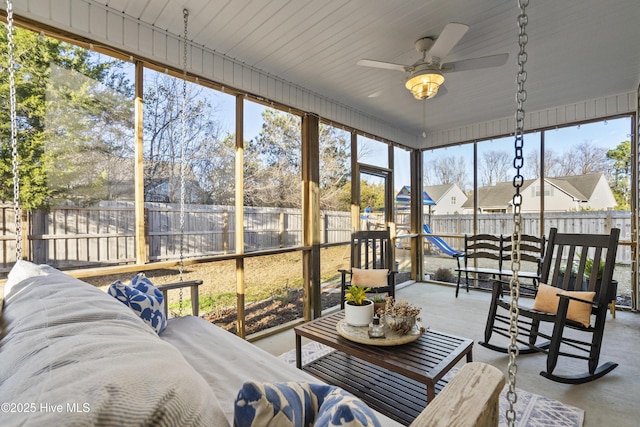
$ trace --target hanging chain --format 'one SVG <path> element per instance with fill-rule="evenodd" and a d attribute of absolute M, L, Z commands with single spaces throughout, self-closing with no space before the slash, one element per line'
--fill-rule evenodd
<path fill-rule="evenodd" d="M 520 286 L 518 274 L 520 270 L 520 248 L 522 229 L 522 219 L 521 212 L 522 196 L 520 192 L 523 182 L 521 171 L 523 164 L 524 130 L 525 113 L 524 105 L 527 95 L 524 85 L 527 75 L 524 67 L 527 60 L 527 54 L 525 49 L 528 38 L 526 31 L 526 26 L 528 22 L 528 17 L 525 10 L 528 5 L 529 0 L 518 0 L 520 12 L 518 17 L 519 39 L 519 52 L 517 60 L 518 66 L 517 81 L 517 92 L 516 96 L 517 108 L 515 115 L 514 167 L 516 171 L 513 181 L 515 192 L 513 199 L 513 222 L 511 266 L 513 273 L 510 283 L 510 324 L 509 328 L 510 334 L 507 399 L 509 404 L 506 414 L 507 421 L 509 426 L 515 426 L 516 416 L 514 406 L 517 401 L 516 386 L 517 365 L 516 358 L 519 354 L 519 348 L 517 343 L 518 335 L 518 321 L 519 309 L 518 305 Z"/>
<path fill-rule="evenodd" d="M 179 281 L 183 283 L 184 263 L 184 243 L 185 209 L 185 166 L 186 120 L 187 92 L 187 48 L 188 26 L 188 17 L 189 13 L 187 9 L 183 9 L 184 26 L 183 51 L 183 68 L 182 91 L 181 131 L 181 144 L 180 181 L 180 236 Z M 183 289 L 180 287 L 179 296 L 179 315 L 182 316 L 183 300 Z"/>
<path fill-rule="evenodd" d="M 426 129 L 426 104 L 427 102 L 426 97 L 423 101 L 423 129 L 422 136 L 425 140 L 427 136 Z"/>
<path fill-rule="evenodd" d="M 15 229 L 16 261 L 22 260 L 22 228 L 20 202 L 19 169 L 19 160 L 17 138 L 16 91 L 14 57 L 14 26 L 12 4 L 10 0 L 6 0 L 7 20 L 8 58 L 10 97 L 10 134 L 12 154 L 13 192 L 14 209 L 15 219 Z"/>

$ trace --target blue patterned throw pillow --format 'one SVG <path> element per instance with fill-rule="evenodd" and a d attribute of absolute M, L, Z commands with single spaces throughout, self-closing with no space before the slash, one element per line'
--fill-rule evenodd
<path fill-rule="evenodd" d="M 158 334 L 162 332 L 166 326 L 166 319 L 164 314 L 162 305 L 163 301 L 163 295 L 151 282 L 143 273 L 138 273 L 131 281 L 129 285 L 123 283 L 119 280 L 112 283 L 108 289 L 108 293 L 115 298 L 131 308 L 141 319 L 155 330 Z"/>
<path fill-rule="evenodd" d="M 307 427 L 311 426 L 326 427 L 334 426 L 357 427 L 381 427 L 372 411 L 368 406 L 354 396 L 337 387 L 319 384 L 289 382 L 285 383 L 269 383 L 245 382 L 239 392 L 235 402 L 234 413 L 234 427 Z"/>
<path fill-rule="evenodd" d="M 351 394 L 338 387 L 323 385 L 310 385 L 316 389 L 315 394 L 324 396 L 316 417 L 314 427 L 328 427 L 339 426 L 358 427 L 371 426 L 380 427 L 380 424 L 373 412 L 363 401 Z M 323 392 L 318 389 L 322 387 L 326 387 Z"/>

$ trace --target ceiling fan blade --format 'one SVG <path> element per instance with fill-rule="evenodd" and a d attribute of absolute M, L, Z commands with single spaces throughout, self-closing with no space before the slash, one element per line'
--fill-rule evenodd
<path fill-rule="evenodd" d="M 507 62 L 509 55 L 507 52 L 502 54 L 498 54 L 450 62 L 443 64 L 441 68 L 443 72 L 454 72 L 472 70 L 502 66 Z"/>
<path fill-rule="evenodd" d="M 386 62 L 366 59 L 362 59 L 357 62 L 357 65 L 362 66 L 378 68 L 393 70 L 402 71 L 408 71 L 407 69 L 408 67 L 404 65 Z"/>
<path fill-rule="evenodd" d="M 448 93 L 447 87 L 444 84 L 440 86 L 436 95 L 432 98 L 429 99 L 435 99 L 445 95 Z"/>
<path fill-rule="evenodd" d="M 445 58 L 453 48 L 460 40 L 469 29 L 468 25 L 457 23 L 448 23 L 434 43 L 428 53 L 429 57 Z"/>

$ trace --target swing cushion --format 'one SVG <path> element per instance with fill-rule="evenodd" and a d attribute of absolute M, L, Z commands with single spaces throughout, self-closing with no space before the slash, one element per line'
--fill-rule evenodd
<path fill-rule="evenodd" d="M 337 387 L 323 384 L 316 384 L 304 382 L 268 383 L 262 383 L 254 381 L 249 381 L 244 383 L 237 396 L 234 406 L 234 425 L 248 427 L 280 427 L 313 426 L 317 427 L 346 426 L 358 427 L 371 426 L 380 427 L 379 423 L 372 411 L 365 403 L 351 394 Z"/>
<path fill-rule="evenodd" d="M 123 283 L 119 280 L 112 283 L 107 290 L 109 294 L 126 305 L 132 310 L 159 335 L 166 326 L 166 319 L 163 309 L 163 295 L 151 282 L 143 273 L 138 273 L 131 281 L 129 285 Z"/>
<path fill-rule="evenodd" d="M 164 341 L 128 308 L 95 286 L 85 283 L 49 266 L 37 266 L 27 261 L 17 261 L 8 278 L 10 290 L 5 301 L 4 319 L 7 323 L 6 334 L 0 341 L 1 354 L 0 373 L 0 402 L 22 402 L 27 410 L 0 414 L 0 425 L 48 426 L 62 425 L 87 426 L 147 426 L 156 425 L 190 427 L 213 426 L 229 426 L 224 410 L 211 387 L 175 346 Z M 57 410 L 41 410 L 41 404 L 52 408 Z"/>
<path fill-rule="evenodd" d="M 556 314 L 560 298 L 557 294 L 561 294 L 589 301 L 593 301 L 596 292 L 570 291 L 566 291 L 540 282 L 532 309 L 538 311 L 552 314 Z M 567 313 L 567 319 L 577 322 L 586 327 L 590 327 L 590 319 L 592 308 L 590 304 L 583 303 L 578 301 L 570 300 Z"/>

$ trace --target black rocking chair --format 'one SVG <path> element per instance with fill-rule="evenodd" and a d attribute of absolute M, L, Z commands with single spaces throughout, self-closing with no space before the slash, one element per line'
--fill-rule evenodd
<path fill-rule="evenodd" d="M 393 258 L 392 245 L 389 231 L 360 231 L 352 233 L 351 244 L 351 269 L 347 270 L 342 269 L 338 271 L 341 273 L 341 308 L 344 308 L 346 290 L 351 284 L 352 268 L 367 269 L 388 269 L 386 285 L 373 288 L 371 293 L 386 293 L 390 296 L 395 297 L 395 278 L 397 271 L 394 271 L 392 267 L 394 265 Z"/>
<path fill-rule="evenodd" d="M 552 228 L 541 271 L 540 285 L 531 289 L 537 295 L 532 308 L 519 306 L 517 343 L 524 345 L 520 349 L 520 354 L 543 352 L 547 354 L 547 367 L 539 374 L 554 381 L 570 384 L 578 384 L 598 379 L 616 368 L 618 363 L 608 362 L 598 365 L 608 307 L 616 288 L 612 281 L 620 229 L 612 229 L 610 235 L 596 234 L 569 234 L 559 233 Z M 493 286 L 492 300 L 485 329 L 484 341 L 478 344 L 496 351 L 508 353 L 508 346 L 500 346 L 490 342 L 494 333 L 509 338 L 510 304 L 509 283 L 497 280 Z M 582 373 L 567 375 L 554 373 L 560 355 L 588 361 L 588 370 Z M 575 313 L 586 306 L 581 319 L 577 319 Z M 544 308 L 543 294 L 551 298 L 546 300 L 551 309 Z M 544 332 L 539 327 L 547 325 Z M 588 300 L 592 294 L 594 300 Z"/>

